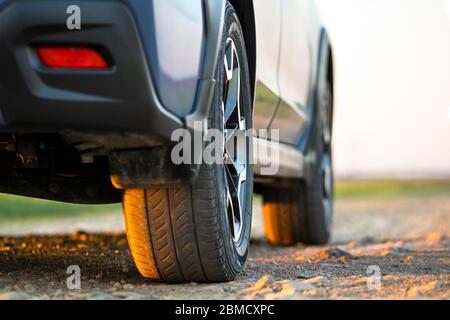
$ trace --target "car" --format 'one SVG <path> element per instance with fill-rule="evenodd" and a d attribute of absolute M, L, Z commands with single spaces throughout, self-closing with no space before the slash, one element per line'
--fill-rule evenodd
<path fill-rule="evenodd" d="M 263 199 L 263 215 L 267 239 L 272 245 L 325 244 L 330 239 L 333 210 L 332 130 L 333 114 L 333 50 L 327 31 L 321 22 L 314 0 L 112 0 L 105 1 L 67 0 L 0 0 L 0 181 L 0 192 L 79 204 L 101 204 L 122 202 L 129 248 L 138 270 L 144 277 L 173 283 L 188 282 L 219 282 L 233 280 L 242 271 L 249 250 L 253 193 L 260 193 Z M 204 162 L 206 147 L 216 142 L 211 155 L 216 161 Z M 209 132 L 218 132 L 213 140 L 204 139 Z"/>

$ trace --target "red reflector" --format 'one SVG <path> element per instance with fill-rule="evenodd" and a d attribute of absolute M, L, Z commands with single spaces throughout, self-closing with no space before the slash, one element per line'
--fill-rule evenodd
<path fill-rule="evenodd" d="M 94 69 L 104 69 L 108 67 L 108 65 L 102 56 L 95 50 L 90 48 L 76 47 L 39 47 L 37 50 L 38 56 L 44 65 L 51 68 L 71 68 Z"/>

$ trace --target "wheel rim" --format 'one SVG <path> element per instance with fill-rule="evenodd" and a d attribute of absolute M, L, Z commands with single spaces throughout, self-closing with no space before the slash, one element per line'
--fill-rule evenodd
<path fill-rule="evenodd" d="M 328 84 L 327 83 L 325 93 L 321 96 L 322 101 L 321 103 L 323 107 L 322 114 L 323 141 L 326 147 L 330 146 L 331 145 L 332 135 L 332 93 L 330 89 Z"/>
<path fill-rule="evenodd" d="M 321 169 L 323 185 L 323 196 L 322 200 L 323 208 L 327 229 L 330 230 L 332 222 L 333 204 L 334 193 L 333 188 L 332 158 L 331 153 L 332 131 L 332 93 L 327 83 L 325 92 L 322 97 L 322 134 L 323 148 L 324 146 L 321 162 Z"/>
<path fill-rule="evenodd" d="M 225 169 L 226 195 L 227 212 L 232 236 L 234 242 L 238 242 L 241 237 L 244 225 L 243 214 L 245 210 L 246 187 L 247 171 L 247 158 L 248 148 L 245 136 L 246 125 L 246 121 L 242 107 L 241 98 L 241 70 L 238 55 L 234 41 L 229 37 L 226 42 L 225 55 L 223 61 L 224 72 L 222 104 L 223 124 L 223 136 L 224 140 L 223 157 Z"/>

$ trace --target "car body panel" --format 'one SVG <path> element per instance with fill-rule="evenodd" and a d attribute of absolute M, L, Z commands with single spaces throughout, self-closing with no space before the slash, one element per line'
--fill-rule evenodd
<path fill-rule="evenodd" d="M 308 122 L 312 115 L 312 93 L 316 68 L 316 57 L 318 53 L 318 42 L 320 37 L 321 27 L 314 0 L 282 0 L 278 1 L 260 0 L 254 0 L 257 29 L 257 81 L 265 86 L 257 86 L 255 108 L 256 128 L 260 128 L 267 124 L 267 128 L 279 130 L 280 141 L 287 144 L 298 145 Z M 276 101 L 276 108 L 269 111 L 267 97 L 271 98 L 272 104 Z M 271 21 L 270 25 L 267 21 Z"/>
<path fill-rule="evenodd" d="M 270 128 L 280 129 L 280 141 L 291 144 L 297 143 L 307 118 L 306 110 L 309 91 L 311 86 L 310 81 L 312 65 L 311 64 L 311 57 L 313 53 L 311 47 L 307 27 L 309 11 L 306 11 L 306 5 L 308 0 L 280 0 L 282 15 L 282 27 L 280 47 L 280 60 L 278 74 L 281 100 L 279 104 L 278 109 Z"/>
<path fill-rule="evenodd" d="M 257 59 L 256 64 L 257 80 L 255 97 L 254 116 L 254 129 L 267 129 L 278 104 L 279 96 L 278 70 L 279 60 L 279 48 L 281 32 L 281 7 L 279 1 L 267 0 L 253 0 L 254 6 L 256 30 L 257 48 Z"/>
<path fill-rule="evenodd" d="M 314 87 L 315 60 L 319 50 L 318 43 L 321 27 L 318 19 L 314 0 L 281 0 L 282 24 L 278 77 L 280 92 L 280 101 L 275 115 L 271 124 L 270 128 L 280 130 L 280 141 L 287 144 L 298 145 L 301 139 L 302 134 L 312 117 L 312 91 Z"/>
<path fill-rule="evenodd" d="M 200 79 L 202 51 L 205 31 L 205 24 L 203 20 L 203 13 L 202 0 L 174 0 L 170 1 L 164 0 L 153 0 L 155 35 L 155 61 L 153 65 L 158 67 L 152 68 L 154 80 L 163 105 L 178 115 L 183 116 L 191 112 L 194 104 L 198 80 Z"/>

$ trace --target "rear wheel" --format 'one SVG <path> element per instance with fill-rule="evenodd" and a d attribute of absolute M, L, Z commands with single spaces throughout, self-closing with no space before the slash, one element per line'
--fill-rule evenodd
<path fill-rule="evenodd" d="M 307 244 L 325 244 L 330 240 L 333 211 L 334 183 L 332 164 L 332 151 L 331 147 L 332 133 L 332 114 L 333 108 L 331 87 L 329 83 L 322 87 L 326 89 L 320 96 L 319 115 L 316 126 L 314 152 L 316 160 L 311 173 L 311 179 L 304 181 L 297 181 L 285 188 L 274 186 L 267 186 L 262 189 L 264 201 L 263 212 L 266 236 L 270 243 L 277 245 L 289 245 L 301 242 Z"/>
<path fill-rule="evenodd" d="M 202 164 L 195 184 L 169 188 L 125 190 L 123 204 L 128 239 L 132 255 L 138 269 L 143 276 L 154 279 L 159 279 L 169 282 L 217 282 L 233 280 L 242 269 L 248 252 L 251 222 L 253 183 L 253 170 L 249 162 L 250 144 L 246 138 L 235 143 L 237 137 L 245 137 L 244 131 L 252 126 L 251 94 L 249 73 L 243 35 L 237 16 L 231 5 L 227 4 L 221 52 L 216 73 L 216 88 L 214 100 L 208 120 L 209 128 L 221 130 L 223 138 L 223 164 Z"/>

